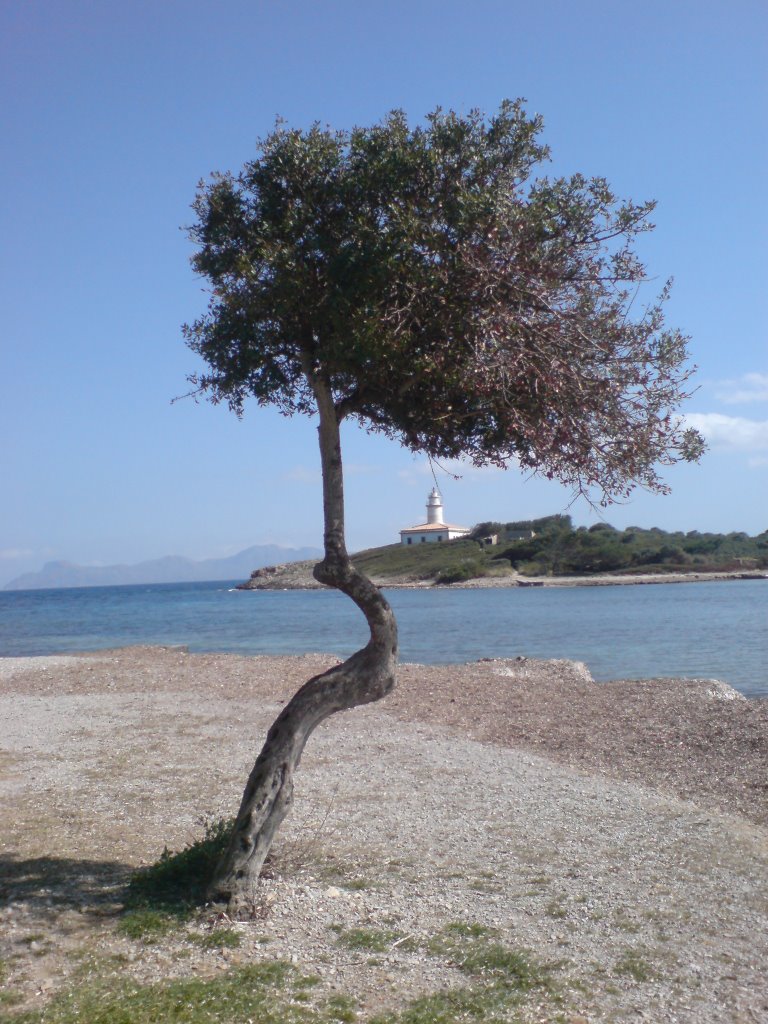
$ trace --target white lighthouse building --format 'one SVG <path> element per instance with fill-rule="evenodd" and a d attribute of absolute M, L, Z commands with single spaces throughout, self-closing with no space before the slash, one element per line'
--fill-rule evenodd
<path fill-rule="evenodd" d="M 400 530 L 401 544 L 406 545 L 424 543 L 442 542 L 466 536 L 470 533 L 470 528 L 444 523 L 442 498 L 436 486 L 428 496 L 426 508 L 427 512 L 427 522 Z"/>

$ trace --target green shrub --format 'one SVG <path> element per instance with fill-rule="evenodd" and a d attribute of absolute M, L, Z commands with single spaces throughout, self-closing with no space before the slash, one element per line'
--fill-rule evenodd
<path fill-rule="evenodd" d="M 459 582 L 463 582 L 486 575 L 485 565 L 477 560 L 465 560 L 462 562 L 448 566 L 443 569 L 437 574 L 435 582 L 439 584 L 450 584 Z"/>
<path fill-rule="evenodd" d="M 165 848 L 158 861 L 148 867 L 140 869 L 132 875 L 125 903 L 126 910 L 130 912 L 150 910 L 178 916 L 186 916 L 192 908 L 205 902 L 206 894 L 216 867 L 228 843 L 235 820 L 222 820 L 205 822 L 204 836 L 178 852 L 172 852 Z"/>

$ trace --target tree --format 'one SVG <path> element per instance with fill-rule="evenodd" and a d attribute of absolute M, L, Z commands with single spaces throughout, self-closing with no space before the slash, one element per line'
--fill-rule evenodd
<path fill-rule="evenodd" d="M 533 170 L 548 157 L 540 117 L 527 117 L 521 102 L 505 102 L 495 117 L 436 111 L 413 129 L 399 110 L 372 127 L 336 132 L 316 125 L 305 131 L 278 124 L 239 174 L 216 174 L 198 188 L 191 237 L 197 247 L 192 267 L 212 284 L 208 313 L 184 329 L 187 342 L 208 366 L 192 379 L 195 390 L 241 414 L 248 398 L 291 414 L 317 415 L 323 484 L 324 558 L 313 571 L 318 581 L 345 592 L 366 615 L 370 642 L 344 663 L 306 682 L 271 727 L 247 784 L 230 845 L 214 881 L 212 893 L 237 903 L 252 890 L 277 828 L 292 803 L 292 778 L 309 735 L 330 714 L 385 697 L 395 684 L 397 625 L 385 597 L 352 565 L 345 546 L 340 423 L 350 419 L 432 457 L 464 457 L 477 465 L 518 463 L 522 469 L 559 480 L 605 504 L 638 486 L 664 491 L 656 466 L 698 458 L 702 440 L 675 416 L 688 380 L 686 340 L 679 331 L 664 328 L 663 296 L 633 316 L 633 295 L 646 274 L 632 247 L 637 234 L 647 230 L 653 203 L 619 202 L 602 178 L 532 178 Z"/>

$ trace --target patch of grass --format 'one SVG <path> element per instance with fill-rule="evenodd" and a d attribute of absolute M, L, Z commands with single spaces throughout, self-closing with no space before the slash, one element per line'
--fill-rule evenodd
<path fill-rule="evenodd" d="M 640 924 L 630 918 L 622 911 L 616 911 L 614 915 L 614 921 L 615 927 L 629 933 L 636 933 L 640 931 Z"/>
<path fill-rule="evenodd" d="M 287 964 L 275 961 L 251 965 L 209 980 L 193 978 L 149 985 L 115 985 L 114 980 L 80 986 L 54 998 L 44 1009 L 15 1015 L 6 1019 L 16 1024 L 147 1024 L 241 1024 L 249 1018 L 262 1024 L 306 1024 L 321 1020 L 302 1007 L 291 1004 L 291 967 Z"/>
<path fill-rule="evenodd" d="M 9 1007 L 21 1001 L 22 998 L 20 994 L 11 990 L 7 986 L 7 981 L 9 973 L 9 967 L 5 960 L 0 959 L 0 1007 Z"/>
<path fill-rule="evenodd" d="M 236 948 L 240 946 L 242 942 L 242 938 L 240 933 L 233 929 L 219 928 L 200 936 L 195 936 L 196 941 L 204 948 L 211 949 Z"/>
<path fill-rule="evenodd" d="M 457 1024 L 462 1021 L 481 1021 L 485 1024 L 510 1020 L 510 1013 L 525 1002 L 535 991 L 537 1002 L 544 998 L 552 1004 L 560 1001 L 550 969 L 526 951 L 513 949 L 499 941 L 497 931 L 477 923 L 467 922 L 452 922 L 429 941 L 427 949 L 430 954 L 447 961 L 472 978 L 473 984 L 425 996 L 413 1002 L 402 1012 L 374 1019 L 370 1024 Z"/>
<path fill-rule="evenodd" d="M 113 979 L 82 985 L 56 997 L 43 1009 L 2 1016 L 3 1024 L 151 1024 L 245 1024 L 248 1020 L 254 1024 L 352 1024 L 357 1018 L 355 999 L 343 994 L 335 994 L 318 1006 L 312 1007 L 310 989 L 321 981 L 317 976 L 296 976 L 293 968 L 287 963 L 274 961 L 240 968 L 212 979 L 184 979 L 150 985 L 127 984 L 116 986 Z"/>
<path fill-rule="evenodd" d="M 315 976 L 299 976 L 291 965 L 281 961 L 254 964 L 229 971 L 211 979 L 188 978 L 149 985 L 130 983 L 116 984 L 113 976 L 82 984 L 54 997 L 44 1008 L 18 1013 L 7 1012 L 0 1016 L 3 1024 L 247 1024 L 350 1024 L 357 1020 L 356 1001 L 341 992 L 313 1007 L 310 990 L 322 980 Z"/>
<path fill-rule="evenodd" d="M 552 978 L 549 970 L 525 950 L 512 949 L 497 940 L 497 932 L 478 924 L 461 922 L 453 922 L 429 942 L 428 950 L 432 955 L 444 957 L 451 961 L 464 973 L 480 979 L 493 981 L 495 987 L 500 986 L 507 994 L 527 992 L 537 988 L 546 989 L 551 986 Z"/>
<path fill-rule="evenodd" d="M 67 992 L 55 996 L 44 1008 L 20 1013 L 0 1012 L 2 1024 L 246 1024 L 351 1024 L 360 1019 L 355 1001 L 344 992 L 324 993 L 318 975 L 304 975 L 286 962 L 274 961 L 233 968 L 210 979 L 188 978 L 147 985 L 115 981 L 114 973 L 96 975 L 91 971 Z M 500 1024 L 516 1019 L 515 1011 L 535 998 L 537 1008 L 544 1003 L 555 1011 L 558 998 L 548 970 L 527 953 L 503 946 L 496 931 L 475 923 L 458 921 L 446 926 L 430 946 L 430 951 L 455 965 L 469 977 L 467 985 L 423 996 L 395 1012 L 367 1019 L 369 1024 L 459 1024 L 465 1022 Z M 338 925 L 334 930 L 347 948 L 366 949 L 396 940 L 397 933 L 374 929 L 344 929 Z M 222 928 L 217 938 L 230 931 Z"/>
<path fill-rule="evenodd" d="M 7 989 L 2 989 L 0 992 L 0 1007 L 11 1007 L 21 1002 L 23 998 L 21 994 Z"/>
<path fill-rule="evenodd" d="M 477 942 L 467 948 L 459 962 L 459 967 L 466 973 L 478 976 L 492 976 L 502 978 L 507 985 L 512 985 L 516 990 L 525 991 L 542 986 L 549 980 L 546 973 L 526 952 L 511 949 L 498 942 Z"/>
<path fill-rule="evenodd" d="M 468 885 L 472 890 L 483 893 L 498 893 L 502 891 L 503 887 L 499 881 L 495 876 L 483 873 L 483 875 L 470 879 Z"/>
<path fill-rule="evenodd" d="M 653 969 L 649 963 L 638 950 L 630 949 L 626 949 L 620 958 L 616 962 L 613 969 L 616 974 L 627 976 L 638 982 L 645 982 L 650 980 L 654 977 L 654 973 Z"/>
<path fill-rule="evenodd" d="M 329 998 L 325 1005 L 326 1014 L 329 1020 L 341 1024 L 353 1024 L 357 1019 L 356 1007 L 358 1003 L 352 998 L 343 994 L 338 994 Z"/>
<path fill-rule="evenodd" d="M 363 928 L 357 928 L 345 929 L 341 926 L 336 925 L 331 928 L 337 935 L 337 940 L 339 944 L 350 950 L 378 953 L 386 952 L 399 937 L 399 933 L 387 930 Z"/>
<path fill-rule="evenodd" d="M 149 943 L 153 942 L 179 928 L 179 919 L 177 915 L 161 911 L 143 908 L 137 908 L 126 911 L 121 918 L 117 925 L 117 933 L 130 939 Z"/>
<path fill-rule="evenodd" d="M 153 910 L 183 918 L 188 916 L 192 909 L 204 902 L 206 893 L 216 867 L 227 845 L 235 820 L 206 821 L 204 836 L 176 853 L 165 848 L 157 862 L 134 873 L 131 878 L 125 902 L 126 911 Z"/>
<path fill-rule="evenodd" d="M 296 979 L 295 985 L 299 988 L 312 988 L 322 983 L 322 978 L 318 975 L 312 974 L 310 975 L 303 975 Z"/>
<path fill-rule="evenodd" d="M 485 1024 L 499 1024 L 506 1016 L 502 1016 L 510 1004 L 505 993 L 496 986 L 484 988 L 457 988 L 426 995 L 415 1000 L 402 1012 L 373 1017 L 368 1024 L 456 1024 L 467 1021 L 479 1021 Z"/>
<path fill-rule="evenodd" d="M 559 899 L 550 900 L 545 909 L 545 913 L 552 918 L 561 919 L 567 917 L 567 909 Z"/>

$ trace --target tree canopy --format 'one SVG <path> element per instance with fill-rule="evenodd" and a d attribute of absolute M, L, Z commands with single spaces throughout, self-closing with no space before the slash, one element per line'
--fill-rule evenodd
<path fill-rule="evenodd" d="M 636 485 L 663 492 L 658 466 L 697 458 L 703 447 L 698 433 L 685 429 L 676 410 L 688 392 L 687 338 L 664 324 L 663 304 L 668 291 L 644 306 L 636 298 L 647 274 L 633 247 L 639 233 L 649 230 L 653 204 L 618 200 L 603 178 L 533 176 L 548 156 L 540 117 L 528 117 L 520 102 L 505 102 L 494 117 L 437 110 L 414 128 L 398 110 L 374 126 L 336 132 L 316 124 L 305 131 L 278 124 L 239 174 L 218 174 L 199 186 L 191 235 L 198 248 L 192 266 L 213 284 L 208 312 L 184 330 L 188 343 L 208 365 L 193 381 L 198 390 L 240 412 L 249 396 L 289 414 L 316 411 L 313 377 L 328 386 L 338 420 L 349 417 L 434 457 L 469 457 L 476 465 L 517 463 L 606 501 L 625 496 Z"/>

